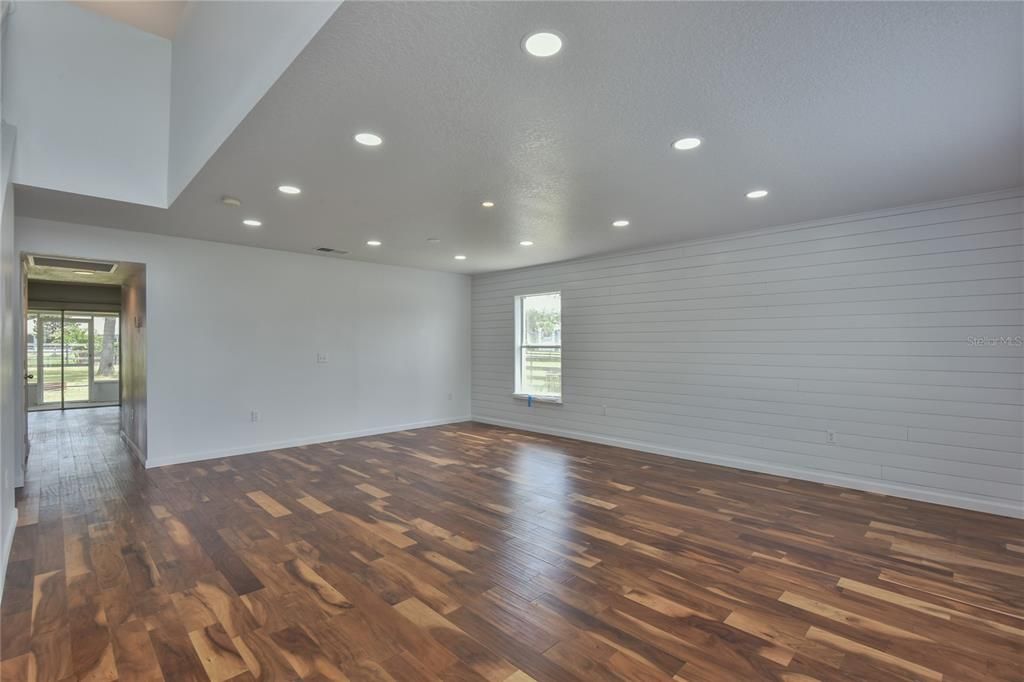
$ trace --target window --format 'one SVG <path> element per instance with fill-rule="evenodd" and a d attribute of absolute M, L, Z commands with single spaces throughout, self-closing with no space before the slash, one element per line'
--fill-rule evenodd
<path fill-rule="evenodd" d="M 516 353 L 515 394 L 552 399 L 561 399 L 561 309 L 560 292 L 547 293 L 517 296 L 515 308 Z"/>

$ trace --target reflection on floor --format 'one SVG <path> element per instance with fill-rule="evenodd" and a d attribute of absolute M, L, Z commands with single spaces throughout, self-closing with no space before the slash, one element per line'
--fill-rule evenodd
<path fill-rule="evenodd" d="M 53 464 L 58 454 L 73 455 L 75 463 L 68 462 L 64 464 L 64 473 L 76 476 L 97 471 L 97 462 L 116 468 L 128 464 L 123 457 L 127 450 L 123 450 L 119 437 L 119 406 L 59 410 L 31 411 L 28 416 L 28 430 L 31 447 L 29 468 L 27 475 L 29 481 L 38 480 L 49 468 L 46 463 Z M 28 485 L 24 493 L 30 493 L 32 488 Z M 49 482 L 56 482 L 60 478 L 52 478 Z"/>
<path fill-rule="evenodd" d="M 80 401 L 73 403 L 68 403 L 66 407 L 67 410 L 89 409 L 103 407 L 118 407 L 119 403 L 115 402 L 93 402 Z M 27 408 L 28 413 L 43 412 L 60 412 L 60 405 L 57 401 L 56 403 L 31 406 Z"/>
<path fill-rule="evenodd" d="M 166 679 L 581 680 L 1020 680 L 1024 640 L 1024 522 L 473 423 L 439 427 L 144 471 L 117 441 L 115 409 L 33 415 L 33 457 L 0 614 L 0 655 L 4 680 Z"/>

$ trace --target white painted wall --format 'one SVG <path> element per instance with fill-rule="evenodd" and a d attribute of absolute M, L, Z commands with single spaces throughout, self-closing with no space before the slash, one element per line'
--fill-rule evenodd
<path fill-rule="evenodd" d="M 188 5 L 175 35 L 172 62 L 168 202 L 172 202 L 284 71 L 340 5 L 340 1 L 310 1 L 236 2 L 193 2 Z"/>
<path fill-rule="evenodd" d="M 7 20 L 3 66 L 4 91 L 3 118 L 19 130 L 18 153 L 13 171 L 14 181 L 22 184 L 154 206 L 166 207 L 171 51 L 171 42 L 66 2 L 18 2 Z"/>
<path fill-rule="evenodd" d="M 13 384 L 23 375 L 22 362 L 14 353 L 14 331 L 11 321 L 20 318 L 20 279 L 17 275 L 17 260 L 13 246 L 14 238 L 14 194 L 11 179 L 16 133 L 15 128 L 0 119 L 0 307 L 0 385 L 0 596 L 2 596 L 8 561 L 17 524 L 18 514 L 15 499 L 15 488 L 23 482 L 21 463 L 23 449 L 18 444 L 24 436 L 24 422 L 18 420 L 19 409 L 24 409 L 24 392 L 19 384 Z M 5 61 L 9 1 L 1 0 L 0 5 L 0 72 Z M 4 86 L 0 80 L 0 112 L 4 99 Z"/>
<path fill-rule="evenodd" d="M 469 413 L 469 278 L 464 276 L 16 217 L 16 246 L 18 251 L 131 261 L 146 264 L 148 465 L 152 466 L 465 419 Z M 329 355 L 327 364 L 315 363 L 317 352 Z M 260 411 L 259 423 L 249 422 L 252 409 Z"/>
<path fill-rule="evenodd" d="M 21 130 L 20 151 L 14 173 L 16 183 L 159 207 L 170 204 L 336 10 L 341 2 L 324 0 L 308 2 L 197 2 L 187 5 L 174 40 L 170 41 L 67 2 L 20 2 L 11 14 L 4 64 L 5 96 L 3 116 Z"/>
<path fill-rule="evenodd" d="M 0 307 L 0 389 L 0 595 L 2 595 L 8 560 L 17 523 L 18 514 L 15 502 L 15 488 L 23 484 L 24 396 L 22 376 L 24 372 L 24 358 L 15 352 L 16 327 L 21 316 L 21 282 L 14 244 L 14 193 L 10 178 L 14 155 L 15 131 L 12 126 L 0 122 Z M 5 33 L 0 29 L 0 44 Z M 4 8 L 0 3 L 0 17 Z"/>
<path fill-rule="evenodd" d="M 3 583 L 18 516 L 15 501 L 15 488 L 23 484 L 24 479 L 22 469 L 23 448 L 19 446 L 19 439 L 24 439 L 24 391 L 20 380 L 23 369 L 14 352 L 15 348 L 13 326 L 21 308 L 20 301 L 16 301 L 20 293 L 20 281 L 14 247 L 13 189 L 9 182 L 0 187 L 0 280 L 0 303 L 3 307 L 0 317 L 0 355 L 3 359 L 0 369 L 0 595 L 3 595 Z"/>
<path fill-rule="evenodd" d="M 1024 411 L 1024 350 L 1018 345 L 970 345 L 968 338 L 1024 335 L 1024 198 L 1024 190 L 642 251 L 475 276 L 473 280 L 473 417 L 479 420 L 800 478 L 1015 516 L 1024 516 Z M 513 399 L 513 297 L 523 293 L 563 291 L 564 405 L 534 404 Z M 828 429 L 837 433 L 834 446 L 825 442 Z"/>
<path fill-rule="evenodd" d="M 12 462 L 7 483 L 13 483 L 13 487 L 20 487 L 24 482 L 23 466 L 25 421 L 24 416 L 24 386 L 25 361 L 23 356 L 15 352 L 17 342 L 22 332 L 22 284 L 19 259 L 14 247 L 14 204 L 13 187 L 8 183 L 2 202 L 2 223 L 0 227 L 0 332 L 0 357 L 5 359 L 0 368 L 0 448 L 4 454 L 3 459 Z"/>

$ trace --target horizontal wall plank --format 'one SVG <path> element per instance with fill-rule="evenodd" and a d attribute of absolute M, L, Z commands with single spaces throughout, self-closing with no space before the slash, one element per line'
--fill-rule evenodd
<path fill-rule="evenodd" d="M 973 372 L 1024 373 L 1024 358 L 1015 357 L 943 356 L 907 356 L 871 355 L 869 359 L 857 354 L 817 354 L 811 353 L 782 355 L 778 354 L 771 355 L 759 353 L 691 353 L 684 355 L 676 353 L 652 353 L 642 355 L 647 361 L 656 363 L 681 362 L 694 362 L 735 365 L 745 363 L 763 366 L 843 367 L 884 369 L 889 368 Z M 493 362 L 506 367 L 512 362 L 513 341 L 509 340 L 499 342 L 485 350 L 479 347 L 473 353 L 474 359 Z M 636 359 L 636 353 L 606 352 L 582 352 L 575 349 L 564 358 L 569 365 L 574 359 L 603 361 L 612 364 L 623 358 Z"/>
<path fill-rule="evenodd" d="M 968 372 L 929 370 L 912 370 L 786 365 L 766 365 L 678 362 L 650 363 L 626 355 L 617 358 L 613 368 L 599 360 L 583 360 L 575 356 L 567 364 L 580 373 L 599 372 L 608 377 L 663 380 L 677 383 L 687 381 L 702 383 L 705 377 L 730 376 L 789 379 L 813 379 L 831 381 L 898 384 L 918 386 L 951 386 L 1017 389 L 1024 379 L 1020 373 Z M 490 367 L 481 370 L 481 378 L 508 379 L 507 368 Z"/>
<path fill-rule="evenodd" d="M 762 276 L 769 280 L 793 278 L 786 275 L 795 274 L 801 279 L 861 272 L 865 270 L 883 272 L 944 266 L 965 265 L 980 261 L 1007 260 L 1019 255 L 1022 238 L 1019 228 L 1011 227 L 996 232 L 827 252 L 811 253 L 782 258 L 760 258 L 741 261 L 720 262 L 677 260 L 635 266 L 631 272 L 591 279 L 571 280 L 561 284 L 569 290 L 588 290 L 598 285 L 611 291 L 620 289 L 639 291 L 672 288 L 682 281 L 730 275 Z M 484 289 L 479 294 L 496 293 Z M 679 275 L 680 270 L 685 270 L 685 276 Z"/>
<path fill-rule="evenodd" d="M 1019 273 L 1011 268 L 1005 277 L 976 279 L 964 282 L 931 282 L 923 284 L 876 286 L 869 279 L 867 286 L 851 288 L 816 286 L 812 287 L 783 283 L 788 291 L 775 291 L 784 287 L 777 283 L 765 283 L 760 287 L 745 286 L 741 291 L 720 287 L 711 292 L 691 290 L 670 301 L 636 305 L 611 306 L 598 301 L 587 305 L 578 301 L 566 315 L 637 314 L 647 313 L 664 314 L 693 310 L 722 310 L 753 308 L 761 312 L 762 316 L 828 314 L 833 306 L 849 303 L 861 304 L 859 314 L 870 312 L 943 310 L 955 311 L 969 304 L 958 299 L 968 296 L 985 296 L 997 294 L 1020 294 L 1024 289 Z M 502 316 L 508 305 L 504 297 L 497 297 L 490 300 L 478 300 L 473 305 L 480 315 Z M 956 298 L 956 301 L 941 301 L 946 298 Z M 994 303 L 981 301 L 986 307 Z"/>
<path fill-rule="evenodd" d="M 1024 232 L 1024 197 L 1018 192 L 906 209 L 475 276 L 472 291 L 472 396 L 474 417 L 687 455 L 768 471 L 807 472 L 807 478 L 822 480 L 823 472 L 869 489 L 878 485 L 956 504 L 976 499 L 985 509 L 1024 502 Z M 531 404 L 513 398 L 513 299 L 518 294 L 560 290 L 563 297 L 563 405 Z"/>
<path fill-rule="evenodd" d="M 876 217 L 853 216 L 835 221 L 823 221 L 807 225 L 778 228 L 733 236 L 688 242 L 677 245 L 623 254 L 612 254 L 536 267 L 487 274 L 483 286 L 492 287 L 515 283 L 527 285 L 537 277 L 550 277 L 569 282 L 572 274 L 590 271 L 612 276 L 619 270 L 636 264 L 655 263 L 687 255 L 741 251 L 757 253 L 767 246 L 823 241 L 837 236 L 874 233 L 915 226 L 927 227 L 994 216 L 1005 216 L 1010 226 L 1017 227 L 1017 216 L 1024 212 L 1024 198 L 1015 196 L 990 200 L 979 198 L 950 203 L 948 207 L 905 211 L 901 213 L 884 212 Z"/>
<path fill-rule="evenodd" d="M 896 426 L 902 429 L 918 428 L 947 430 L 956 427 L 965 437 L 989 433 L 1017 439 L 1022 436 L 1022 420 L 1015 418 L 1002 419 L 970 417 L 902 411 L 871 406 L 858 408 L 847 405 L 826 405 L 819 401 L 797 402 L 784 402 L 770 399 L 762 400 L 740 397 L 705 396 L 690 394 L 653 394 L 642 392 L 618 391 L 611 393 L 599 389 L 591 390 L 573 388 L 569 394 L 576 409 L 584 407 L 597 414 L 602 406 L 632 404 L 662 406 L 670 410 L 691 410 L 697 407 L 707 407 L 730 413 L 735 420 L 746 420 L 749 414 L 768 415 L 772 418 L 789 415 L 829 422 L 823 428 L 835 430 L 833 422 L 853 422 L 883 426 Z M 512 390 L 511 380 L 505 383 L 488 382 L 479 384 L 475 397 L 482 403 L 491 401 L 498 405 L 504 404 Z M 863 426 L 852 432 L 863 432 Z"/>

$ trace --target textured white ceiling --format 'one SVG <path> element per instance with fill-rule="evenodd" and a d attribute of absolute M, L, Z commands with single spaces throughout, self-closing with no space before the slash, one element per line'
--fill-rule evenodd
<path fill-rule="evenodd" d="M 989 191 L 1024 184 L 1023 172 L 1021 3 L 439 3 L 345 2 L 167 211 L 21 187 L 15 203 L 20 214 L 303 252 L 322 245 L 349 250 L 352 258 L 464 272 L 500 269 Z M 548 61 L 530 58 L 519 48 L 522 37 L 538 29 L 554 29 L 565 37 L 564 51 Z M 351 135 L 365 129 L 382 134 L 385 145 L 371 149 L 354 144 Z M 674 152 L 669 144 L 683 135 L 699 135 L 705 144 L 691 153 Z M 274 190 L 281 183 L 299 184 L 304 194 L 287 198 Z M 762 186 L 772 192 L 764 201 L 747 201 L 744 192 Z M 257 231 L 241 227 L 243 217 L 258 217 L 265 225 Z M 242 199 L 241 210 L 219 204 L 224 193 Z M 620 216 L 633 221 L 628 230 L 610 227 Z M 370 237 L 385 242 L 379 249 L 363 246 Z M 480 208 L 483 199 L 496 201 L 495 209 Z"/>

